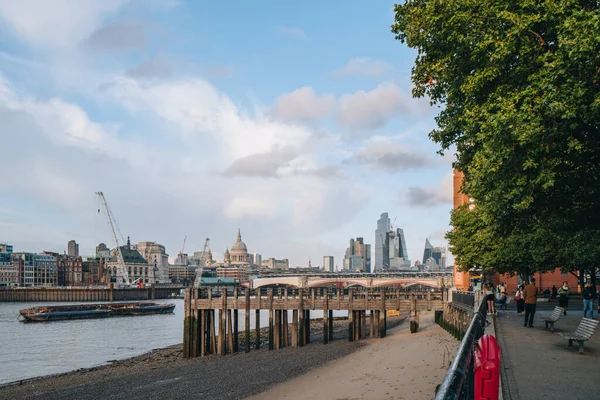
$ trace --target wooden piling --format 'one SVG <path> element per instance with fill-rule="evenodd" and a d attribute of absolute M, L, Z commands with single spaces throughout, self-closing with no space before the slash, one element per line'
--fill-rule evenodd
<path fill-rule="evenodd" d="M 333 310 L 329 310 L 328 313 L 328 320 L 329 328 L 328 326 L 329 341 L 333 341 L 334 339 L 334 327 Z"/>
<path fill-rule="evenodd" d="M 237 335 L 233 327 L 232 314 L 232 310 L 227 310 L 227 318 L 228 332 L 227 336 L 228 340 L 228 350 L 231 354 L 235 352 L 234 345 L 234 336 L 237 337 Z"/>
<path fill-rule="evenodd" d="M 238 342 L 238 329 L 239 331 L 238 322 L 239 299 L 238 296 L 238 288 L 234 288 L 234 299 L 235 309 L 231 312 L 233 312 L 233 326 L 232 333 L 233 339 L 232 348 L 232 352 L 237 352 L 239 343 Z"/>
<path fill-rule="evenodd" d="M 255 311 L 255 336 L 256 334 L 255 348 L 257 351 L 260 347 L 260 320 L 261 298 L 261 290 L 262 289 L 258 288 L 256 294 L 257 308 Z"/>
<path fill-rule="evenodd" d="M 244 303 L 245 309 L 244 307 L 245 315 L 245 351 L 247 354 L 250 350 L 250 289 L 245 289 L 244 297 L 245 305 Z"/>
<path fill-rule="evenodd" d="M 268 289 L 267 291 L 268 299 L 269 321 L 268 328 L 268 332 L 269 350 L 273 350 L 274 348 L 274 344 L 273 342 L 274 338 L 274 334 L 273 329 L 274 331 L 273 320 L 274 316 L 273 303 L 273 294 L 272 289 Z"/>
<path fill-rule="evenodd" d="M 379 324 L 379 336 L 380 338 L 384 338 L 386 334 L 386 323 L 385 319 L 386 315 L 385 302 L 385 298 L 386 294 L 384 289 L 381 289 L 380 293 L 381 299 L 381 308 L 379 316 L 380 319 Z"/>
<path fill-rule="evenodd" d="M 226 331 L 226 321 L 227 299 L 227 289 L 222 287 L 221 296 L 221 303 L 222 301 L 221 307 L 222 307 L 219 311 L 219 335 L 218 339 L 219 343 L 219 354 L 223 356 L 226 354 L 226 347 L 227 343 L 226 336 L 227 336 Z"/>
<path fill-rule="evenodd" d="M 207 336 L 206 325 L 206 310 L 203 309 L 199 311 L 200 315 L 199 327 L 200 339 L 200 356 L 202 357 L 206 356 L 206 340 Z"/>
<path fill-rule="evenodd" d="M 186 289 L 184 296 L 184 326 L 183 349 L 183 354 L 184 358 L 189 358 L 192 356 L 191 354 L 192 338 L 190 337 L 191 333 L 190 327 L 191 321 L 190 311 L 191 309 L 190 305 L 191 299 L 191 294 L 190 289 Z"/>
<path fill-rule="evenodd" d="M 328 293 L 328 289 L 325 290 L 324 299 L 323 321 L 323 344 L 327 344 L 329 340 L 329 314 L 328 307 L 329 309 L 328 303 L 329 297 Z"/>
<path fill-rule="evenodd" d="M 291 339 L 292 343 L 290 344 L 294 347 L 299 347 L 298 336 L 298 310 L 293 309 L 292 314 L 292 335 Z"/>
<path fill-rule="evenodd" d="M 288 347 L 289 345 L 289 334 L 288 315 L 288 311 L 284 309 L 282 312 L 283 332 L 283 341 L 282 346 L 284 347 Z"/>
<path fill-rule="evenodd" d="M 354 320 L 353 299 L 353 289 L 349 287 L 348 292 L 348 325 L 349 341 L 354 341 Z"/>
<path fill-rule="evenodd" d="M 305 320 L 305 344 L 310 344 L 311 338 L 310 339 L 311 329 L 311 319 L 310 315 L 311 311 L 309 310 L 305 310 L 306 315 Z"/>
<path fill-rule="evenodd" d="M 281 345 L 281 310 L 273 310 L 274 316 L 274 330 L 273 334 L 274 338 L 274 349 L 280 349 Z"/>
<path fill-rule="evenodd" d="M 367 321 L 366 314 L 366 310 L 362 310 L 360 311 L 361 315 L 361 320 L 362 326 L 361 335 L 364 340 L 367 336 L 367 328 L 366 319 Z"/>
<path fill-rule="evenodd" d="M 304 301 L 303 290 L 301 287 L 299 290 L 299 306 L 298 313 L 299 317 L 298 324 L 298 346 L 300 347 L 304 346 L 305 342 L 305 324 L 304 320 L 305 318 L 304 305 Z"/>

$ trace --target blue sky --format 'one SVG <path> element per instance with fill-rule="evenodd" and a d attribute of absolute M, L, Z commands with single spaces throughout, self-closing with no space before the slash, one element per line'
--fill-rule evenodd
<path fill-rule="evenodd" d="M 393 1 L 307 1 L 300 3 L 273 1 L 244 1 L 106 0 L 0 1 L 0 134 L 4 180 L 0 188 L 0 240 L 12 243 L 17 251 L 65 250 L 68 239 L 78 240 L 82 254 L 93 254 L 96 243 L 114 244 L 104 218 L 98 211 L 94 191 L 104 191 L 124 235 L 137 241 L 155 241 L 164 244 L 173 259 L 187 234 L 186 253 L 201 249 L 204 237 L 210 237 L 216 258 L 234 241 L 238 226 L 250 251 L 261 253 L 264 257 L 289 258 L 292 265 L 321 264 L 323 255 L 334 255 L 339 266 L 350 237 L 362 236 L 373 245 L 377 217 L 385 211 L 404 229 L 410 259 L 421 259 L 425 237 L 431 237 L 434 245 L 443 245 L 451 207 L 451 153 L 443 157 L 436 154 L 437 146 L 427 139 L 438 108 L 431 108 L 427 100 L 411 98 L 410 69 L 416 53 L 394 39 L 389 27 L 393 22 Z"/>

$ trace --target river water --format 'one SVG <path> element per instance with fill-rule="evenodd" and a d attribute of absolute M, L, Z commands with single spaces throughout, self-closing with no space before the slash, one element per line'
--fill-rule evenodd
<path fill-rule="evenodd" d="M 0 384 L 52 374 L 67 372 L 82 368 L 87 368 L 105 364 L 112 360 L 123 359 L 139 355 L 154 349 L 182 343 L 184 310 L 182 299 L 173 299 L 163 302 L 176 303 L 174 314 L 65 321 L 56 321 L 44 323 L 23 323 L 18 320 L 19 310 L 33 306 L 48 305 L 62 305 L 66 303 L 0 303 L 0 336 L 1 340 L 0 353 Z M 268 325 L 268 312 L 264 309 L 261 313 L 261 327 Z M 239 330 L 243 329 L 244 311 L 239 311 Z M 311 318 L 322 318 L 322 311 L 312 311 Z M 334 316 L 347 316 L 347 311 L 334 311 Z M 254 311 L 251 312 L 251 328 L 255 328 Z M 291 311 L 287 315 L 291 322 Z"/>

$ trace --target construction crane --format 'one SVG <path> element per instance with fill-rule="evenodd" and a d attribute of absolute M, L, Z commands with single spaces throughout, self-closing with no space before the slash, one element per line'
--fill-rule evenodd
<path fill-rule="evenodd" d="M 201 286 L 201 280 L 203 272 L 204 267 L 206 263 L 207 257 L 207 252 L 209 249 L 210 239 L 206 238 L 202 254 L 200 258 L 199 265 L 197 269 L 196 270 L 196 274 L 194 284 L 194 288 L 200 288 Z"/>
<path fill-rule="evenodd" d="M 179 254 L 179 263 L 180 265 L 184 265 L 184 252 L 187 238 L 187 234 L 184 238 L 183 245 L 181 250 Z"/>
<path fill-rule="evenodd" d="M 116 232 L 118 231 L 122 238 L 120 231 L 108 204 L 102 192 L 96 192 L 96 196 L 97 195 L 103 207 L 107 217 L 108 221 L 114 240 L 116 244 L 116 249 L 117 259 L 118 263 L 117 284 L 129 286 L 130 282 L 128 272 L 124 260 L 122 253 L 120 244 Z M 98 209 L 99 214 L 101 209 Z"/>

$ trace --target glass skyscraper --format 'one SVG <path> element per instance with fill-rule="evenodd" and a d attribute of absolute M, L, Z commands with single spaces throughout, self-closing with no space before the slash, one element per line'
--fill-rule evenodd
<path fill-rule="evenodd" d="M 388 269 L 389 267 L 384 260 L 388 257 L 385 257 L 386 253 L 385 248 L 386 236 L 389 231 L 391 227 L 391 223 L 389 218 L 388 213 L 382 213 L 379 220 L 377 222 L 377 228 L 375 232 L 375 260 L 374 271 L 385 269 Z"/>

